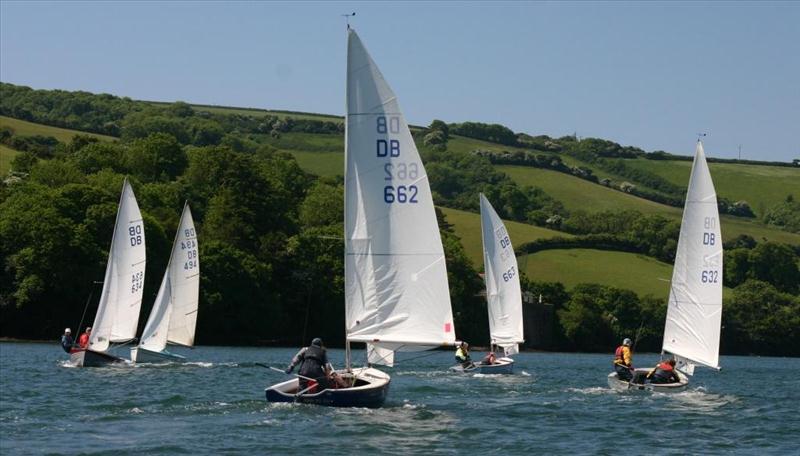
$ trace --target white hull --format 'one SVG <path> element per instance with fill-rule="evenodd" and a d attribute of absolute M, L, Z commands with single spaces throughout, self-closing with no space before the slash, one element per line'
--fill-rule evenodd
<path fill-rule="evenodd" d="M 157 352 L 138 347 L 133 347 L 131 350 L 131 362 L 136 363 L 184 363 L 187 361 L 185 357 L 167 352 L 168 351 Z"/>
<path fill-rule="evenodd" d="M 645 383 L 643 384 L 635 383 L 619 379 L 616 372 L 613 372 L 608 375 L 608 383 L 611 388 L 620 391 L 644 391 L 668 393 L 675 392 L 680 392 L 685 390 L 689 382 L 688 377 L 679 371 L 677 371 L 680 382 L 676 383 L 660 384 Z M 645 375 L 650 371 L 647 369 L 637 369 L 636 372 L 641 375 Z"/>
<path fill-rule="evenodd" d="M 493 365 L 486 365 L 479 363 L 473 365 L 473 366 L 465 368 L 460 365 L 453 366 L 449 369 L 454 372 L 465 373 L 477 373 L 489 375 L 498 374 L 513 374 L 514 359 L 503 357 L 497 359 Z"/>
<path fill-rule="evenodd" d="M 337 407 L 358 407 L 377 408 L 383 404 L 387 395 L 390 382 L 390 375 L 373 368 L 362 368 L 360 369 L 353 369 L 351 374 L 342 369 L 335 372 L 345 379 L 355 379 L 353 387 L 337 388 L 330 388 L 319 391 L 307 392 L 299 391 L 299 379 L 295 378 L 272 386 L 265 390 L 267 402 L 282 402 L 301 403 Z"/>

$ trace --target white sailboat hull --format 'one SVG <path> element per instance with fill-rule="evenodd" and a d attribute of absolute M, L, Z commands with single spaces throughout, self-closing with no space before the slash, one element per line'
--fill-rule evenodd
<path fill-rule="evenodd" d="M 166 350 L 158 352 L 145 349 L 141 347 L 131 348 L 131 361 L 134 363 L 184 363 L 188 360 L 183 356 L 167 352 Z"/>
<path fill-rule="evenodd" d="M 645 383 L 641 384 L 630 381 L 622 380 L 618 377 L 617 373 L 613 372 L 608 375 L 608 383 L 611 388 L 618 391 L 642 391 L 668 393 L 679 392 L 683 391 L 687 388 L 689 381 L 688 377 L 679 371 L 676 371 L 681 382 L 675 383 L 661 384 Z M 636 369 L 634 377 L 638 375 L 646 376 L 650 369 Z"/>
<path fill-rule="evenodd" d="M 349 375 L 355 375 L 355 386 L 347 388 L 330 388 L 319 391 L 305 392 L 299 391 L 299 379 L 296 378 L 273 385 L 265 390 L 267 402 L 285 402 L 310 404 L 337 407 L 357 407 L 376 408 L 382 406 L 387 396 L 390 382 L 390 375 L 373 368 L 363 368 L 361 369 L 353 369 L 352 373 L 341 370 L 335 372 L 345 378 Z"/>
<path fill-rule="evenodd" d="M 513 374 L 514 360 L 510 358 L 504 357 L 496 359 L 495 363 L 490 365 L 478 363 L 470 367 L 465 368 L 460 365 L 453 366 L 449 369 L 454 372 L 465 373 L 478 373 L 487 375 L 504 374 Z"/>

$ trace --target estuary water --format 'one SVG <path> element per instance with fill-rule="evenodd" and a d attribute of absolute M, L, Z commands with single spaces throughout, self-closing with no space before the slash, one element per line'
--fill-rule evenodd
<path fill-rule="evenodd" d="M 0 343 L 0 454 L 306 454 L 313 455 L 412 454 L 794 454 L 800 454 L 800 359 L 741 357 L 722 357 L 722 372 L 698 368 L 688 391 L 679 394 L 617 393 L 609 389 L 606 378 L 611 366 L 611 355 L 550 353 L 519 353 L 514 376 L 448 373 L 454 359 L 448 351 L 400 354 L 397 367 L 384 369 L 392 376 L 389 398 L 383 409 L 338 409 L 296 404 L 266 404 L 263 388 L 288 376 L 257 366 L 256 362 L 284 367 L 297 349 L 220 347 L 200 347 L 193 350 L 174 349 L 193 361 L 186 365 L 85 368 L 68 367 L 67 355 L 55 344 Z M 652 366 L 658 357 L 653 355 L 635 355 L 636 366 Z M 343 350 L 328 350 L 332 363 L 342 366 Z"/>

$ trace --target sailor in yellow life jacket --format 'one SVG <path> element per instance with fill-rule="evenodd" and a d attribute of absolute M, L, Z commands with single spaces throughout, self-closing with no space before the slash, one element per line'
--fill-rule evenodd
<path fill-rule="evenodd" d="M 632 353 L 631 348 L 632 342 L 630 338 L 625 338 L 621 346 L 617 347 L 615 354 L 613 365 L 619 379 L 627 381 L 631 380 L 633 371 L 632 360 Z"/>
<path fill-rule="evenodd" d="M 465 368 L 473 366 L 469 353 L 469 347 L 468 343 L 462 341 L 457 350 L 455 354 L 455 358 L 457 362 L 461 364 L 461 366 Z"/>

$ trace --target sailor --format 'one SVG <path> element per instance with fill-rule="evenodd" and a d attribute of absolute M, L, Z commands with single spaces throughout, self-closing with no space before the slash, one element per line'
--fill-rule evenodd
<path fill-rule="evenodd" d="M 629 381 L 632 379 L 633 368 L 632 363 L 632 353 L 631 348 L 632 342 L 630 338 L 625 338 L 620 346 L 616 348 L 613 365 L 618 377 L 620 380 Z"/>
<path fill-rule="evenodd" d="M 63 350 L 68 353 L 71 351 L 74 343 L 71 333 L 71 328 L 66 328 L 61 338 L 61 345 Z"/>
<path fill-rule="evenodd" d="M 491 365 L 495 364 L 496 360 L 496 356 L 494 352 L 489 352 L 483 359 L 480 364 L 487 365 Z"/>
<path fill-rule="evenodd" d="M 680 380 L 674 368 L 675 364 L 675 360 L 672 358 L 668 360 L 660 362 L 648 375 L 649 383 L 657 384 L 678 383 Z"/>
<path fill-rule="evenodd" d="M 91 335 L 91 327 L 86 327 L 86 329 L 84 333 L 80 335 L 78 340 L 78 344 L 81 349 L 87 349 L 89 344 L 89 340 Z"/>
<path fill-rule="evenodd" d="M 473 366 L 469 353 L 469 347 L 468 342 L 462 341 L 457 350 L 455 354 L 455 358 L 458 363 L 460 363 L 463 368 L 467 368 Z"/>
<path fill-rule="evenodd" d="M 314 338 L 310 346 L 302 348 L 294 357 L 285 372 L 288 374 L 292 372 L 295 366 L 300 365 L 299 370 L 299 381 L 300 391 L 301 391 L 313 386 L 308 379 L 313 379 L 317 384 L 319 389 L 326 389 L 328 386 L 328 380 L 327 376 L 332 370 L 328 360 L 326 351 L 320 338 Z"/>

